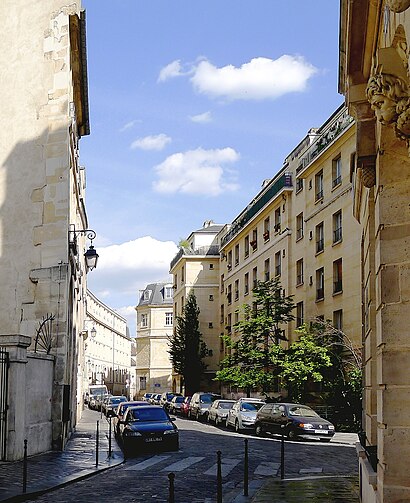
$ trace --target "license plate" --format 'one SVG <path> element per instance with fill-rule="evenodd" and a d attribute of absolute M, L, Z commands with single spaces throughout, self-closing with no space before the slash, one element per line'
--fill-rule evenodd
<path fill-rule="evenodd" d="M 315 430 L 315 433 L 318 434 L 327 434 L 330 432 L 327 430 Z"/>
<path fill-rule="evenodd" d="M 160 437 L 149 437 L 151 438 L 147 438 L 146 437 L 145 442 L 158 442 L 162 441 L 162 438 Z"/>

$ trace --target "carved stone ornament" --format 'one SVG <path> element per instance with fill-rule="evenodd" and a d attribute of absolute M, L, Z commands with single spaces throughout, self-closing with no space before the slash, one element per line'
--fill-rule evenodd
<path fill-rule="evenodd" d="M 396 13 L 400 13 L 406 10 L 410 5 L 410 0 L 386 0 L 386 4 L 391 11 Z"/>
<path fill-rule="evenodd" d="M 405 63 L 402 59 L 400 51 L 393 47 L 379 49 L 377 65 L 375 65 L 375 69 L 367 84 L 366 92 L 367 98 L 379 122 L 384 125 L 393 125 L 395 133 L 398 138 L 407 142 L 407 145 L 410 149 L 410 98 L 409 81 L 406 68 Z"/>

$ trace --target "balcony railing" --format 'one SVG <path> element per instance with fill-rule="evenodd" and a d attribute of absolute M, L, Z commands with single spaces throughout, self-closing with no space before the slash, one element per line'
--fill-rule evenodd
<path fill-rule="evenodd" d="M 323 251 L 324 249 L 324 240 L 322 239 L 320 239 L 316 241 L 316 253 L 319 253 Z"/>
<path fill-rule="evenodd" d="M 333 293 L 340 293 L 342 290 L 342 281 L 340 280 L 338 281 L 334 281 L 333 289 Z"/>
<path fill-rule="evenodd" d="M 333 233 L 333 243 L 335 243 L 341 241 L 342 237 L 342 228 L 337 228 L 339 229 L 335 229 Z"/>
<path fill-rule="evenodd" d="M 195 249 L 181 247 L 176 255 L 171 262 L 170 268 L 172 269 L 179 260 L 184 256 L 202 255 L 207 256 L 212 255 L 219 256 L 220 250 L 219 246 L 215 245 L 205 246 L 199 247 Z"/>
<path fill-rule="evenodd" d="M 222 246 L 229 242 L 234 236 L 238 234 L 255 215 L 273 199 L 274 199 L 281 190 L 285 188 L 292 189 L 292 175 L 289 173 L 284 173 L 254 202 L 250 204 L 247 208 L 232 224 L 230 231 L 222 238 Z"/>

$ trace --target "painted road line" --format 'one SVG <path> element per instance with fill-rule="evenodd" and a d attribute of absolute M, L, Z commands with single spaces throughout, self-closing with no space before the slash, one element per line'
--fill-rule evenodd
<path fill-rule="evenodd" d="M 180 472 L 192 465 L 206 458 L 202 457 L 188 457 L 186 458 L 181 460 L 170 465 L 163 469 L 161 470 L 163 471 L 176 472 Z"/>
<path fill-rule="evenodd" d="M 221 471 L 222 477 L 226 477 L 235 467 L 236 465 L 240 463 L 241 460 L 229 458 L 222 458 L 221 469 Z M 217 474 L 217 464 L 214 464 L 210 469 L 203 473 L 206 475 L 216 476 Z"/>
<path fill-rule="evenodd" d="M 132 470 L 141 471 L 145 469 L 161 462 L 171 457 L 170 455 L 167 455 L 163 456 L 154 456 L 143 461 L 130 466 L 125 468 L 125 470 Z"/>

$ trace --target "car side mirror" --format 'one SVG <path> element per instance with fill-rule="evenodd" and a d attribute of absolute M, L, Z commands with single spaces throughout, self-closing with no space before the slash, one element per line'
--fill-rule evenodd
<path fill-rule="evenodd" d="M 175 420 L 178 418 L 174 417 L 170 417 L 171 422 L 177 421 Z"/>

